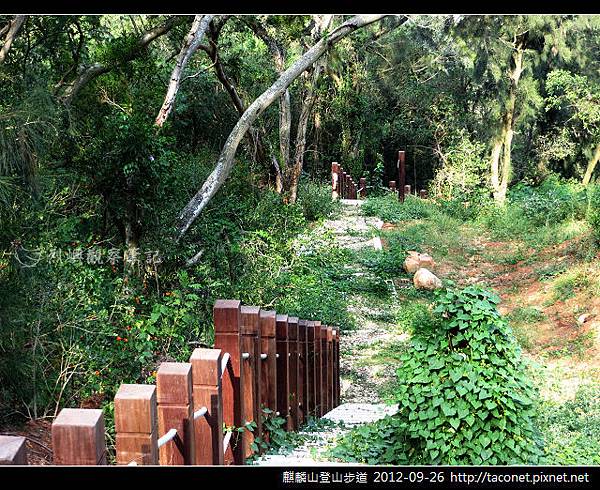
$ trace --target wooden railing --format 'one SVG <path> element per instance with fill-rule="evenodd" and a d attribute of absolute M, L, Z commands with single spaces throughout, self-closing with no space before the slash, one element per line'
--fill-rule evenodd
<path fill-rule="evenodd" d="M 357 197 L 364 198 L 366 197 L 366 178 L 359 178 L 359 185 L 356 184 L 351 176 L 343 168 L 338 162 L 332 162 L 332 167 L 331 171 L 332 177 L 332 199 L 357 199 Z"/>
<path fill-rule="evenodd" d="M 366 178 L 359 178 L 359 185 L 356 184 L 349 173 L 345 172 L 341 165 L 337 162 L 332 162 L 331 174 L 332 176 L 332 199 L 357 199 L 357 197 L 364 198 L 367 196 Z M 411 195 L 411 186 L 405 183 L 405 151 L 398 151 L 397 169 L 398 175 L 398 180 L 390 180 L 387 185 L 391 192 L 398 193 L 398 198 L 402 203 L 407 195 Z M 420 190 L 418 194 L 420 198 L 427 198 L 427 190 Z"/>
<path fill-rule="evenodd" d="M 269 433 L 262 424 L 264 407 L 283 419 L 286 431 L 296 430 L 310 417 L 320 417 L 339 405 L 339 329 L 322 325 L 320 321 L 308 321 L 251 306 L 242 306 L 238 300 L 218 300 L 214 306 L 214 322 L 215 338 L 213 349 L 196 348 L 187 363 L 163 362 L 157 372 L 156 385 L 122 384 L 114 399 L 116 463 L 122 465 L 203 465 L 242 464 L 255 453 L 253 442 L 258 437 L 268 441 Z M 104 418 L 102 410 L 64 408 L 52 423 L 53 458 L 56 465 L 107 465 Z M 26 464 L 24 438 L 0 436 L 0 457 L 6 464 Z M 247 430 L 250 423 L 254 430 Z"/>

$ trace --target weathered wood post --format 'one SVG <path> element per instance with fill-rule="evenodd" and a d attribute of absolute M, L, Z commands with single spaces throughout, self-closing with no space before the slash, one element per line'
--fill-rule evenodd
<path fill-rule="evenodd" d="M 241 322 L 240 301 L 234 300 L 216 300 L 214 307 L 215 347 L 225 353 L 229 353 L 231 361 L 228 365 L 227 372 L 223 374 L 222 384 L 223 404 L 223 421 L 230 431 L 232 427 L 240 427 L 244 425 L 243 418 L 245 410 L 244 401 L 242 394 L 242 384 L 245 380 L 243 371 L 241 367 L 242 358 L 241 341 Z M 239 437 L 234 441 L 232 436 L 227 447 L 224 460 L 226 464 L 234 463 L 240 465 L 245 463 L 245 454 Z"/>
<path fill-rule="evenodd" d="M 114 399 L 114 414 L 116 437 L 116 460 L 118 465 L 127 465 L 133 462 L 137 465 L 157 465 L 159 460 L 157 443 L 158 435 L 158 425 L 156 387 L 152 385 L 130 384 L 121 384 Z"/>
<path fill-rule="evenodd" d="M 341 169 L 342 171 L 341 187 L 342 195 L 342 199 L 346 199 L 347 197 L 347 176 L 346 172 Z"/>
<path fill-rule="evenodd" d="M 176 429 L 177 434 L 173 440 L 159 448 L 159 461 L 161 465 L 192 465 L 195 460 L 194 450 L 195 446 L 194 441 L 193 407 L 192 394 L 192 365 L 188 363 L 162 362 L 157 372 L 156 384 L 157 388 L 158 422 L 159 434 L 164 435 L 171 429 Z"/>
<path fill-rule="evenodd" d="M 300 425 L 306 421 L 308 417 L 307 405 L 308 401 L 308 377 L 307 370 L 308 366 L 306 352 L 307 354 L 306 343 L 307 345 L 306 328 L 307 321 L 302 319 L 298 321 L 298 341 L 299 363 L 298 370 L 299 374 L 298 378 L 299 412 L 299 423 Z"/>
<path fill-rule="evenodd" d="M 306 336 L 307 344 L 307 377 L 308 381 L 307 384 L 307 412 L 309 416 L 315 416 L 316 404 L 316 371 L 315 366 L 316 362 L 315 353 L 315 325 L 314 321 L 307 321 L 306 327 L 307 337 Z"/>
<path fill-rule="evenodd" d="M 333 361 L 334 370 L 333 368 L 334 377 L 333 375 L 334 398 L 334 405 L 335 407 L 339 406 L 340 402 L 340 357 L 339 352 L 340 330 L 339 328 L 334 328 L 332 331 L 332 351 L 334 362 Z"/>
<path fill-rule="evenodd" d="M 367 179 L 363 177 L 359 179 L 360 187 L 360 197 L 364 199 L 367 195 L 366 180 Z"/>
<path fill-rule="evenodd" d="M 411 193 L 411 186 L 407 184 L 406 186 L 405 184 L 405 195 L 410 195 Z"/>
<path fill-rule="evenodd" d="M 335 360 L 334 356 L 333 335 L 333 328 L 328 326 L 327 331 L 327 338 L 328 360 L 329 363 L 328 368 L 328 379 L 327 384 L 330 401 L 330 405 L 329 408 L 330 410 L 336 407 L 335 400 Z"/>
<path fill-rule="evenodd" d="M 52 434 L 53 460 L 55 465 L 107 465 L 106 455 L 105 427 L 102 409 L 74 409 L 66 408 L 61 411 L 52 424 Z"/>
<path fill-rule="evenodd" d="M 321 369 L 321 359 L 322 355 L 321 348 L 321 330 L 322 328 L 321 321 L 314 321 L 314 333 L 315 377 L 315 417 L 321 417 L 323 414 L 322 394 Z"/>
<path fill-rule="evenodd" d="M 353 180 L 351 176 L 350 175 L 348 179 L 349 193 L 349 199 L 354 199 L 353 193 L 354 185 Z"/>
<path fill-rule="evenodd" d="M 27 456 L 26 438 L 21 436 L 8 436 L 0 435 L 0 465 L 28 465 Z"/>
<path fill-rule="evenodd" d="M 274 416 L 277 409 L 277 360 L 276 355 L 277 351 L 276 340 L 276 311 L 261 310 L 260 315 L 261 349 L 261 374 L 260 378 L 261 390 L 261 397 L 260 402 L 261 406 L 270 409 Z M 269 441 L 269 435 L 263 428 L 263 436 L 265 440 Z M 261 409 L 261 417 L 265 416 Z"/>
<path fill-rule="evenodd" d="M 299 331 L 298 325 L 299 321 L 298 317 L 288 317 L 288 338 L 289 360 L 289 396 L 290 418 L 291 423 L 290 430 L 297 430 L 301 422 L 301 415 L 299 406 L 300 402 L 300 368 Z"/>
<path fill-rule="evenodd" d="M 247 430 L 242 433 L 243 437 L 244 450 L 245 458 L 250 457 L 253 453 L 252 445 L 256 437 L 261 437 L 260 402 L 261 397 L 260 374 L 261 359 L 260 356 L 260 308 L 252 306 L 241 306 L 241 332 L 242 352 L 250 355 L 242 360 L 242 368 L 245 373 L 242 389 L 244 400 L 245 411 L 244 416 L 244 424 L 254 422 L 256 425 L 253 432 Z"/>
<path fill-rule="evenodd" d="M 331 174 L 332 180 L 332 199 L 337 199 L 340 197 L 339 186 L 339 172 L 340 168 L 338 162 L 332 162 Z"/>
<path fill-rule="evenodd" d="M 206 406 L 206 414 L 194 420 L 195 465 L 220 465 L 224 464 L 223 431 L 222 378 L 223 371 L 222 366 L 223 357 L 220 349 L 195 348 L 189 360 L 192 366 L 193 396 L 193 411 L 195 412 Z"/>
<path fill-rule="evenodd" d="M 396 190 L 396 181 L 389 181 L 389 187 L 390 191 L 395 192 Z"/>
<path fill-rule="evenodd" d="M 405 196 L 405 151 L 398 151 L 398 177 L 399 199 L 402 202 L 404 202 Z"/>
<path fill-rule="evenodd" d="M 290 386 L 290 375 L 289 371 L 290 359 L 288 328 L 288 315 L 276 315 L 276 356 L 277 392 L 276 396 L 277 404 L 276 410 L 285 421 L 284 427 L 286 431 L 291 431 L 291 416 L 290 397 L 291 393 Z"/>
<path fill-rule="evenodd" d="M 332 402 L 332 396 L 331 391 L 329 388 L 329 353 L 327 336 L 328 326 L 321 326 L 321 333 L 320 341 L 321 345 L 321 369 L 323 401 L 323 410 L 325 414 L 331 410 Z"/>
<path fill-rule="evenodd" d="M 420 198 L 425 199 L 427 199 L 428 195 L 427 190 L 422 189 L 421 191 L 420 189 Z"/>

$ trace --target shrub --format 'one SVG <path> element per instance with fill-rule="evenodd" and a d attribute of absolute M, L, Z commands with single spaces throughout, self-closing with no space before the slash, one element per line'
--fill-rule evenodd
<path fill-rule="evenodd" d="M 582 218 L 585 213 L 585 193 L 580 185 L 569 183 L 560 179 L 554 175 L 550 175 L 539 187 L 533 187 L 523 184 L 516 185 L 510 192 L 510 201 L 521 208 L 525 217 L 535 225 L 547 225 L 551 223 L 560 223 L 569 219 Z"/>
<path fill-rule="evenodd" d="M 436 294 L 436 304 L 430 321 L 422 323 L 421 331 L 416 332 L 411 344 L 411 352 L 401 357 L 403 363 L 397 372 L 398 386 L 394 395 L 400 409 L 393 421 L 380 422 L 369 429 L 361 429 L 373 439 L 366 457 L 371 464 L 381 462 L 402 464 L 536 464 L 540 453 L 533 424 L 535 392 L 532 385 L 526 376 L 519 349 L 508 325 L 497 310 L 498 296 L 477 286 L 470 286 L 462 290 L 439 290 Z M 356 449 L 367 447 L 357 439 L 361 435 L 355 432 L 344 440 L 341 452 L 346 454 Z M 389 428 L 394 427 L 393 439 L 394 453 L 379 447 Z"/>
<path fill-rule="evenodd" d="M 452 142 L 444 153 L 444 165 L 438 169 L 430 185 L 430 189 L 434 195 L 449 202 L 477 201 L 486 183 L 488 162 L 487 161 L 486 148 L 484 144 L 471 141 L 470 137 L 466 131 L 462 130 L 455 135 Z"/>
<path fill-rule="evenodd" d="M 373 464 L 410 464 L 409 452 L 410 448 L 406 435 L 406 422 L 395 416 L 388 416 L 374 423 L 362 425 L 352 430 L 342 438 L 338 445 L 331 449 L 329 455 L 334 458 L 346 461 Z"/>
<path fill-rule="evenodd" d="M 309 221 L 316 221 L 323 218 L 327 218 L 340 208 L 339 201 L 333 201 L 331 195 L 331 186 L 307 180 L 301 183 L 298 192 L 298 203 L 301 207 L 304 217 Z"/>
<path fill-rule="evenodd" d="M 399 202 L 396 193 L 389 193 L 384 196 L 367 199 L 362 206 L 363 213 L 368 216 L 376 216 L 386 222 L 395 223 L 407 220 L 427 218 L 431 215 L 432 209 L 431 203 L 422 199 L 412 196 L 406 196 L 404 203 Z"/>
<path fill-rule="evenodd" d="M 545 459 L 544 464 L 563 465 L 581 465 L 600 464 L 600 383 L 582 385 L 578 390 L 574 399 L 561 404 L 553 402 L 547 402 L 542 405 L 538 422 L 540 432 L 544 434 L 545 444 Z"/>
<path fill-rule="evenodd" d="M 531 384 L 525 375 L 518 347 L 509 326 L 497 310 L 498 296 L 478 286 L 470 286 L 462 290 L 440 290 L 436 295 L 436 305 L 433 311 L 440 316 L 432 329 L 425 329 L 413 339 L 414 354 L 405 356 L 404 363 L 398 370 L 399 386 L 396 396 L 402 413 L 408 421 L 408 432 L 417 462 L 429 464 L 510 464 L 535 462 L 539 451 L 535 446 L 532 421 L 534 392 Z"/>
<path fill-rule="evenodd" d="M 596 184 L 589 186 L 588 195 L 588 199 L 587 220 L 592 228 L 592 233 L 596 242 L 600 244 L 600 185 Z"/>

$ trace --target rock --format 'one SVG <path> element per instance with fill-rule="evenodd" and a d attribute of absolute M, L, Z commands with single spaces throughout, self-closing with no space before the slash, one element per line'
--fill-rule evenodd
<path fill-rule="evenodd" d="M 404 264 L 404 268 L 409 274 L 413 274 L 419 269 L 420 265 L 420 261 L 418 257 L 416 256 L 410 256 L 405 259 Z"/>
<path fill-rule="evenodd" d="M 435 263 L 433 259 L 430 255 L 426 254 L 420 254 L 419 258 L 420 262 L 420 267 L 429 269 L 433 269 L 435 267 Z"/>
<path fill-rule="evenodd" d="M 431 269 L 435 266 L 435 262 L 431 256 L 427 254 L 422 254 L 418 252 L 414 251 L 408 251 L 408 256 L 404 262 L 404 268 L 408 274 L 413 274 L 420 268 L 427 268 Z"/>
<path fill-rule="evenodd" d="M 416 289 L 425 289 L 432 290 L 437 289 L 442 287 L 442 283 L 441 280 L 427 269 L 425 268 L 419 268 L 416 272 L 413 278 L 413 282 Z"/>
<path fill-rule="evenodd" d="M 577 319 L 577 323 L 582 324 L 583 324 L 588 320 L 591 318 L 592 318 L 596 315 L 587 313 L 580 315 Z"/>

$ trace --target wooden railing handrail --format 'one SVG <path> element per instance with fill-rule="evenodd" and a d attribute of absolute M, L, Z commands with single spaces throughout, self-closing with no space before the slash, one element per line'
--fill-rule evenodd
<path fill-rule="evenodd" d="M 254 436 L 268 441 L 270 435 L 266 427 L 261 425 L 264 407 L 286 420 L 285 430 L 295 430 L 309 417 L 321 417 L 339 404 L 339 329 L 325 326 L 318 321 L 307 321 L 254 307 L 241 307 L 240 301 L 220 300 L 215 303 L 215 349 L 196 348 L 188 363 L 163 362 L 157 371 L 156 385 L 122 384 L 115 397 L 116 460 L 119 465 L 242 464 L 253 452 L 249 431 L 237 432 L 249 423 L 255 423 Z M 55 464 L 107 464 L 103 415 L 101 410 L 83 409 L 63 409 L 52 426 Z"/>

